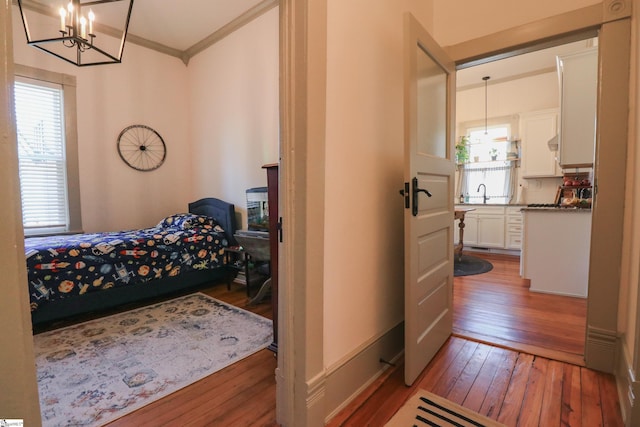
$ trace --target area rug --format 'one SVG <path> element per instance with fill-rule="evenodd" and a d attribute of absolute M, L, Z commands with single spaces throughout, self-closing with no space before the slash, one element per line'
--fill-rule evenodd
<path fill-rule="evenodd" d="M 447 427 L 447 426 L 466 427 L 505 427 L 504 425 L 461 406 L 455 403 L 436 395 L 420 389 L 413 397 L 408 400 L 385 426 L 386 427 L 436 426 Z"/>
<path fill-rule="evenodd" d="M 97 426 L 105 424 L 182 388 L 268 346 L 272 341 L 272 322 L 268 319 L 217 300 L 200 292 L 168 301 L 34 336 L 39 393 L 43 426 Z"/>
<path fill-rule="evenodd" d="M 490 262 L 478 257 L 463 254 L 460 261 L 457 256 L 454 256 L 454 277 L 472 275 L 480 274 L 485 273 L 492 270 L 493 266 Z"/>

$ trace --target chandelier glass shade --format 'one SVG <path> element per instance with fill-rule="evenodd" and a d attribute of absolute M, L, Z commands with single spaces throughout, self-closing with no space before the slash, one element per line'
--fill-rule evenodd
<path fill-rule="evenodd" d="M 121 62 L 134 0 L 17 0 L 28 44 L 77 66 L 85 66 L 117 63 Z"/>

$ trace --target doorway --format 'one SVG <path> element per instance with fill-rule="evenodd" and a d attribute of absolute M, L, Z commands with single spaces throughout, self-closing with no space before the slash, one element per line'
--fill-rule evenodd
<path fill-rule="evenodd" d="M 596 189 L 593 203 L 589 261 L 587 319 L 585 346 L 585 362 L 587 367 L 612 373 L 615 369 L 619 340 L 617 333 L 618 295 L 622 273 L 621 266 L 624 262 L 622 239 L 623 232 L 626 166 L 628 131 L 629 76 L 631 28 L 628 10 L 624 9 L 625 16 L 607 16 L 590 19 L 590 23 L 571 25 L 571 13 L 527 25 L 526 31 L 520 29 L 498 37 L 488 36 L 449 47 L 448 51 L 460 68 L 510 56 L 504 52 L 525 52 L 527 48 L 543 41 L 549 42 L 549 46 L 577 39 L 575 34 L 582 33 L 582 40 L 587 32 L 598 36 L 599 55 L 596 148 L 594 171 Z M 572 36 L 567 27 L 573 28 Z M 575 17 L 587 15 L 576 13 Z M 606 245 L 597 243 L 607 241 Z"/>
<path fill-rule="evenodd" d="M 587 52 L 593 57 L 593 75 L 597 68 L 597 37 L 586 38 L 522 54 L 462 69 L 457 72 L 456 144 L 465 136 L 468 146 L 468 159 L 457 167 L 456 201 L 459 193 L 466 207 L 484 209 L 473 191 L 480 185 L 488 184 L 489 209 L 501 209 L 500 204 L 507 203 L 510 211 L 519 213 L 519 208 L 533 204 L 550 206 L 559 204 L 558 195 L 563 188 L 563 176 L 584 175 L 593 181 L 593 165 L 577 168 L 561 168 L 558 163 L 558 147 L 549 145 L 559 133 L 560 93 L 557 59 Z M 489 249 L 509 255 L 489 256 L 489 260 L 498 266 L 499 274 L 494 271 L 477 278 L 470 276 L 457 279 L 454 294 L 455 332 L 460 335 L 520 349 L 536 354 L 555 357 L 573 363 L 583 364 L 586 315 L 588 258 L 572 252 L 566 253 L 561 262 L 563 271 L 575 278 L 583 275 L 581 292 L 565 290 L 567 283 L 561 279 L 551 284 L 546 284 L 542 295 L 537 271 L 525 272 L 521 267 L 520 251 L 523 245 L 533 245 L 533 239 L 524 243 L 521 223 L 509 224 L 507 215 L 498 228 L 485 226 L 489 232 L 499 231 L 499 236 L 488 238 L 484 235 L 484 241 L 497 242 L 497 249 Z M 571 320 L 564 334 L 568 335 L 565 344 L 558 342 L 545 322 L 521 318 L 532 315 L 554 318 L 553 312 L 545 312 L 545 307 L 566 307 L 566 317 Z M 504 301 L 521 298 L 518 310 L 511 311 L 512 305 L 505 306 L 501 314 L 484 310 L 473 303 L 485 285 L 487 294 Z M 474 134 L 484 135 L 487 130 L 505 129 L 507 138 L 492 138 L 491 132 L 484 138 L 473 138 Z M 473 232 L 482 233 L 480 220 L 472 225 L 466 247 L 474 242 Z M 586 221 L 580 237 L 589 236 L 590 230 Z M 590 196 L 591 187 L 585 186 L 580 195 Z M 580 213 L 591 220 L 590 208 Z M 570 208 L 558 208 L 557 212 L 568 213 Z M 469 308 L 470 313 L 459 313 L 463 306 Z M 537 280 L 533 287 L 530 281 L 534 276 Z M 563 215 L 561 220 L 574 218 Z M 591 95 L 596 98 L 596 86 Z M 465 299 L 465 304 L 456 299 Z"/>

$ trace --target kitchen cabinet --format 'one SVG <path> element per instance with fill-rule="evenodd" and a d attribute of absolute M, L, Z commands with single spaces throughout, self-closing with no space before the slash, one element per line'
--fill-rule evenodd
<path fill-rule="evenodd" d="M 598 57 L 597 46 L 571 54 L 558 56 L 557 63 L 560 85 L 560 130 L 558 139 L 559 147 L 558 159 L 561 167 L 589 167 L 593 165 L 595 152 L 595 136 L 596 114 L 598 71 Z"/>
<path fill-rule="evenodd" d="M 530 280 L 530 291 L 548 293 L 586 298 L 588 294 L 588 284 L 591 230 L 591 209 L 540 209 L 524 208 L 523 213 L 523 246 L 521 258 L 521 275 L 525 278 Z"/>
<path fill-rule="evenodd" d="M 464 238 L 463 242 L 465 247 L 474 246 L 486 248 L 498 248 L 503 249 L 505 246 L 505 206 L 488 206 L 472 204 L 463 206 L 468 207 L 472 207 L 476 210 L 465 213 L 465 219 Z M 454 228 L 457 229 L 457 223 Z"/>
<path fill-rule="evenodd" d="M 467 247 L 470 245 L 477 245 L 478 239 L 478 215 L 473 211 L 471 212 L 467 212 L 465 216 L 464 225 L 465 225 L 464 230 L 463 242 L 465 247 Z M 455 230 L 458 230 L 458 224 L 455 224 Z"/>
<path fill-rule="evenodd" d="M 505 242 L 505 231 L 504 227 L 505 221 L 504 212 L 504 208 L 496 208 L 492 207 L 483 209 L 478 214 L 478 223 L 477 246 L 489 248 L 504 248 Z"/>
<path fill-rule="evenodd" d="M 522 207 L 506 207 L 505 222 L 505 249 L 520 250 L 522 246 L 522 215 L 521 211 Z"/>
<path fill-rule="evenodd" d="M 461 207 L 473 207 L 475 210 L 466 213 L 464 223 L 465 223 L 463 243 L 465 248 L 479 247 L 480 248 L 514 250 L 520 250 L 522 243 L 522 217 L 521 210 L 523 206 L 491 206 L 474 204 L 456 205 Z M 454 230 L 458 230 L 457 220 L 454 224 Z M 454 242 L 457 243 L 458 236 L 455 232 Z"/>
<path fill-rule="evenodd" d="M 558 152 L 549 148 L 548 141 L 557 135 L 558 131 L 558 121 L 559 109 L 549 109 L 534 112 L 524 113 L 520 114 L 520 121 L 519 125 L 520 129 L 522 158 L 521 165 L 521 177 L 526 178 L 533 178 L 561 176 L 562 172 L 558 166 L 556 158 Z"/>

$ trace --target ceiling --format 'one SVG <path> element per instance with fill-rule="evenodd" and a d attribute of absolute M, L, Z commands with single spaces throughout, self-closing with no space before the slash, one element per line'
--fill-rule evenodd
<path fill-rule="evenodd" d="M 185 51 L 219 30 L 227 24 L 237 19 L 250 10 L 260 4 L 264 0 L 191 0 L 183 2 L 177 2 L 173 0 L 135 0 L 133 7 L 129 28 L 129 34 L 181 51 Z"/>
<path fill-rule="evenodd" d="M 128 42 L 145 46 L 182 59 L 186 64 L 191 57 L 273 7 L 278 6 L 279 0 L 190 0 L 186 2 L 175 2 L 175 0 L 134 0 L 129 27 Z M 556 55 L 582 49 L 593 44 L 595 39 L 588 39 L 551 48 L 541 50 L 458 70 L 457 75 L 457 86 L 459 90 L 483 85 L 483 76 L 490 76 L 489 84 L 519 76 L 548 71 L 556 67 Z M 61 0 L 22 0 L 44 4 L 51 4 L 56 12 Z M 101 16 L 102 20 L 108 24 L 113 17 Z M 109 9 L 108 2 L 104 5 Z M 116 14 L 114 21 L 118 21 Z"/>
<path fill-rule="evenodd" d="M 547 72 L 556 69 L 556 56 L 581 50 L 597 44 L 597 38 L 592 38 L 561 45 L 515 56 L 460 70 L 456 73 L 456 83 L 458 90 L 467 89 L 477 86 L 484 86 L 483 76 L 490 76 L 489 83 L 507 80 L 543 72 Z"/>
<path fill-rule="evenodd" d="M 237 27 L 249 21 L 254 15 L 278 4 L 278 0 L 192 0 L 182 3 L 177 3 L 173 0 L 135 0 L 129 28 L 130 37 L 134 43 L 140 39 L 158 44 L 174 51 L 173 55 L 189 58 L 199 51 L 196 47 L 203 44 L 208 40 L 215 43 L 217 33 L 221 37 L 229 33 L 224 31 L 225 27 L 237 22 Z M 491 76 L 490 82 L 516 78 L 518 76 L 547 71 L 556 67 L 556 56 L 562 54 L 576 51 L 592 45 L 598 39 L 587 39 L 491 62 L 457 71 L 457 89 L 483 85 L 482 77 Z M 182 5 L 186 4 L 190 7 L 176 7 L 176 4 Z"/>

